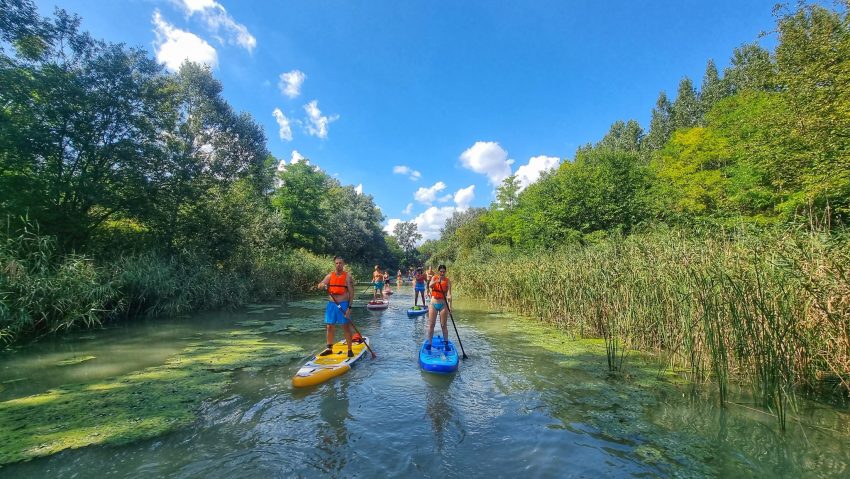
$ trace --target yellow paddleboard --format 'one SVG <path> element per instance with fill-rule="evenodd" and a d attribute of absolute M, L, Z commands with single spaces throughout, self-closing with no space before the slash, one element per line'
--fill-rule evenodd
<path fill-rule="evenodd" d="M 301 367 L 293 378 L 292 383 L 294 387 L 305 387 L 315 385 L 337 376 L 341 375 L 350 370 L 354 362 L 358 360 L 367 350 L 366 343 L 369 343 L 369 337 L 363 337 L 363 342 L 354 342 L 352 349 L 354 356 L 349 358 L 347 355 L 348 348 L 344 339 L 334 344 L 332 348 L 333 353 L 325 356 L 315 355 L 306 363 Z"/>

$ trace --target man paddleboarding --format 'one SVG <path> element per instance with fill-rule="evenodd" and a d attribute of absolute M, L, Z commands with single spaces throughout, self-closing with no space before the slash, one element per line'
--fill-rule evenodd
<path fill-rule="evenodd" d="M 374 285 L 373 302 L 383 298 L 384 276 L 380 266 L 376 264 L 373 274 L 373 285 Z"/>
<path fill-rule="evenodd" d="M 337 255 L 334 259 L 335 265 L 335 270 L 328 274 L 318 285 L 318 289 L 326 289 L 332 300 L 327 302 L 325 314 L 327 349 L 318 355 L 323 356 L 333 354 L 333 350 L 335 325 L 339 324 L 343 326 L 344 334 L 348 348 L 348 357 L 353 357 L 352 344 L 352 333 L 350 320 L 353 286 L 351 277 L 345 269 L 344 259 Z"/>

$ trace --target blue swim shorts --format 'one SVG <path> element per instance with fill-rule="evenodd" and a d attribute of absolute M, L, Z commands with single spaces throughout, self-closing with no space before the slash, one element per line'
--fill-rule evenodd
<path fill-rule="evenodd" d="M 415 291 L 425 291 L 425 285 L 423 284 L 416 284 L 415 287 Z"/>
<path fill-rule="evenodd" d="M 384 285 L 384 283 L 383 281 L 379 281 L 374 283 L 375 287 L 376 290 L 380 290 L 383 289 Z"/>
<path fill-rule="evenodd" d="M 339 304 L 342 310 L 332 301 L 328 301 L 326 306 L 325 317 L 325 324 L 344 324 L 348 323 L 348 319 L 344 317 L 344 312 L 348 309 L 349 301 L 341 301 Z"/>

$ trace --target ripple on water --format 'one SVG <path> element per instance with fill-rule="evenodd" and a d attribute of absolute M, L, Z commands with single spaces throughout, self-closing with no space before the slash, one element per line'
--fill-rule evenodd
<path fill-rule="evenodd" d="M 424 336 L 425 319 L 406 318 L 405 308 L 413 299 L 407 286 L 392 296 L 390 309 L 382 312 L 355 311 L 355 320 L 363 334 L 371 337 L 377 360 L 364 356 L 349 373 L 313 388 L 293 389 L 289 380 L 305 358 L 259 369 L 239 369 L 225 392 L 205 402 L 197 424 L 161 437 L 123 446 L 82 448 L 4 470 L 16 477 L 66 477 L 92 470 L 105 477 L 543 477 L 771 476 L 783 473 L 793 476 L 807 474 L 839 477 L 847 472 L 846 434 L 829 434 L 822 430 L 842 427 L 820 410 L 810 416 L 820 432 L 805 431 L 812 444 L 806 447 L 796 435 L 779 436 L 771 419 L 759 414 L 713 407 L 712 398 L 688 399 L 672 386 L 646 380 L 633 369 L 634 381 L 608 378 L 598 343 L 580 343 L 507 313 L 490 314 L 486 305 L 456 301 L 454 315 L 467 355 L 456 375 L 440 376 L 420 372 L 415 358 Z M 306 355 L 324 345 L 321 317 L 325 299 L 311 299 L 278 307 L 255 305 L 256 314 L 231 315 L 229 321 L 266 329 L 264 339 L 285 340 Z M 282 326 L 297 323 L 304 326 L 286 331 Z"/>

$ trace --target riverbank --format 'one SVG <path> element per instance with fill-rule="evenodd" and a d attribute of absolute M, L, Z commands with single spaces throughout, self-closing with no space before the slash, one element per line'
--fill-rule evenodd
<path fill-rule="evenodd" d="M 491 301 L 501 306 L 537 317 L 580 337 L 604 338 L 609 371 L 620 371 L 630 351 L 637 350 L 661 355 L 671 369 L 687 372 L 694 382 L 709 382 L 715 386 L 722 405 L 733 382 L 753 385 L 759 405 L 777 417 L 781 429 L 785 427 L 786 414 L 798 390 L 846 398 L 850 388 L 850 336 L 846 335 L 850 317 L 850 244 L 845 232 L 764 231 L 757 233 L 738 231 L 702 236 L 674 230 L 604 240 L 595 244 L 532 253 L 504 252 L 479 250 L 459 259 L 452 267 L 457 289 Z"/>
<path fill-rule="evenodd" d="M 71 330 L 97 327 L 106 322 L 123 321 L 141 317 L 157 317 L 236 307 L 252 302 L 303 295 L 331 268 L 332 260 L 301 250 L 255 252 L 255 256 L 247 258 L 239 257 L 224 263 L 187 251 L 172 256 L 153 252 L 124 256 L 109 260 L 100 260 L 84 255 L 58 253 L 55 238 L 25 231 L 17 236 L 0 236 L 0 304 L 0 346 L 14 344 L 48 334 Z"/>

